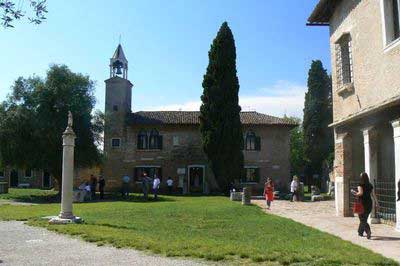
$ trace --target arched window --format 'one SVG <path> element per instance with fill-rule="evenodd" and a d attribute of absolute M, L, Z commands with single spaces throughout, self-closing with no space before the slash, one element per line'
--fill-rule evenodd
<path fill-rule="evenodd" d="M 161 149 L 161 137 L 156 129 L 154 129 L 150 132 L 149 143 L 149 149 Z"/>
<path fill-rule="evenodd" d="M 247 131 L 245 142 L 245 149 L 248 150 L 252 151 L 255 150 L 260 150 L 261 146 L 260 139 L 260 137 L 257 137 L 255 133 L 253 131 L 249 131 L 248 133 Z"/>
<path fill-rule="evenodd" d="M 147 132 L 143 130 L 141 130 L 138 135 L 137 140 L 137 149 L 141 150 L 148 149 L 148 139 Z"/>

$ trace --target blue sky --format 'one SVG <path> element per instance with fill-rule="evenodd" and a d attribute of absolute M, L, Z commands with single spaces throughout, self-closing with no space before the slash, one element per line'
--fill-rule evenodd
<path fill-rule="evenodd" d="M 141 0 L 117 0 L 113 1 L 97 0 L 70 0 L 66 1 L 48 0 L 48 19 L 44 24 L 37 26 L 23 22 L 16 22 L 14 29 L 0 29 L 0 100 L 4 99 L 15 79 L 20 76 L 28 77 L 33 74 L 44 76 L 51 63 L 66 64 L 73 71 L 88 74 L 96 83 L 97 108 L 104 110 L 104 80 L 109 77 L 109 61 L 118 43 L 119 35 L 122 35 L 122 44 L 129 63 L 129 78 L 134 85 L 132 99 L 132 111 L 147 110 L 197 110 L 200 103 L 201 84 L 208 62 L 208 52 L 211 43 L 223 21 L 227 21 L 234 34 L 237 50 L 237 67 L 240 84 L 240 103 L 244 111 L 254 110 L 280 116 L 284 114 L 301 116 L 308 69 L 312 59 L 321 59 L 330 72 L 329 37 L 328 27 L 306 27 L 305 22 L 318 0 Z"/>

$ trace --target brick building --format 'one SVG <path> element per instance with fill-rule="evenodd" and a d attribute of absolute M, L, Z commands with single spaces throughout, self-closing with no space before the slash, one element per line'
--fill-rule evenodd
<path fill-rule="evenodd" d="M 397 216 L 397 229 L 400 229 L 400 202 L 396 200 L 400 187 L 400 43 L 399 0 L 320 0 L 309 18 L 309 25 L 329 26 L 332 67 L 334 121 L 331 126 L 335 129 L 335 163 L 336 207 L 338 215 L 348 216 L 352 215 L 350 189 L 358 184 L 360 172 L 364 171 L 368 173 L 375 188 L 381 207 L 379 211 L 372 211 L 373 221 L 377 222 L 379 218 L 390 221 L 395 222 Z"/>
<path fill-rule="evenodd" d="M 208 193 L 219 190 L 201 147 L 201 136 L 199 130 L 199 112 L 171 111 L 131 112 L 132 83 L 128 79 L 128 63 L 120 44 L 110 60 L 110 78 L 106 80 L 106 98 L 105 108 L 106 120 L 104 138 L 104 150 L 106 158 L 103 171 L 107 183 L 106 188 L 110 190 L 120 190 L 123 176 L 127 175 L 131 177 L 131 185 L 135 190 L 139 190 L 142 173 L 147 172 L 151 177 L 155 174 L 161 177 L 161 188 L 165 187 L 167 178 L 172 177 L 174 181 L 174 189 L 187 193 Z M 255 112 L 241 112 L 241 120 L 243 127 L 245 143 L 244 152 L 246 176 L 241 180 L 235 180 L 238 185 L 252 185 L 255 191 L 261 191 L 267 176 L 273 177 L 279 189 L 286 189 L 289 183 L 290 169 L 290 131 L 295 125 L 283 119 Z"/>

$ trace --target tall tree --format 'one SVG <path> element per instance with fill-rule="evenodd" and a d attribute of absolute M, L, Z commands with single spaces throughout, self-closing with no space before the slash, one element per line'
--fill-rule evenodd
<path fill-rule="evenodd" d="M 47 10 L 47 5 L 46 0 L 19 0 L 17 5 L 15 0 L 0 0 L 0 24 L 5 28 L 14 27 L 13 24 L 14 20 L 19 20 L 26 16 L 26 10 L 31 10 L 32 15 L 28 15 L 28 19 L 31 23 L 36 24 L 40 24 L 46 19 L 45 15 L 48 11 Z M 30 8 L 23 9 L 23 6 L 26 1 Z"/>
<path fill-rule="evenodd" d="M 291 175 L 300 175 L 304 174 L 304 168 L 305 164 L 304 155 L 304 142 L 303 129 L 301 123 L 301 119 L 297 117 L 286 117 L 285 115 L 284 119 L 289 120 L 287 121 L 292 122 L 298 124 L 298 126 L 297 126 L 291 130 L 290 135 L 290 155 L 291 171 Z"/>
<path fill-rule="evenodd" d="M 203 148 L 208 158 L 212 170 L 221 191 L 228 191 L 228 186 L 233 180 L 241 178 L 243 173 L 243 154 L 242 150 L 243 142 L 243 136 L 240 115 L 241 108 L 239 105 L 239 82 L 236 69 L 236 50 L 234 38 L 230 28 L 225 21 L 220 28 L 218 33 L 211 46 L 209 53 L 209 62 L 203 82 L 203 95 L 201 96 L 202 104 L 200 108 L 200 129 L 202 136 L 203 144 Z"/>
<path fill-rule="evenodd" d="M 308 177 L 314 174 L 321 175 L 323 162 L 328 159 L 333 149 L 333 136 L 332 129 L 327 126 L 332 122 L 332 114 L 331 79 L 320 60 L 312 61 L 308 76 L 308 91 L 305 97 L 303 128 L 304 134 L 304 154 L 308 164 L 306 168 Z"/>
<path fill-rule="evenodd" d="M 93 123 L 92 111 L 95 103 L 95 98 L 93 94 L 94 83 L 87 76 L 71 72 L 66 66 L 52 65 L 49 70 L 45 79 L 34 77 L 25 79 L 21 77 L 16 80 L 12 88 L 12 93 L 8 96 L 7 100 L 0 105 L 0 154 L 1 164 L 20 168 L 45 169 L 55 177 L 59 185 L 61 184 L 62 148 L 62 134 L 67 125 L 67 118 L 68 110 L 72 112 L 74 119 L 74 124 L 73 128 L 76 134 L 75 161 L 77 167 L 83 167 L 90 166 L 100 161 L 100 154 L 94 142 L 102 129 L 100 122 Z"/>

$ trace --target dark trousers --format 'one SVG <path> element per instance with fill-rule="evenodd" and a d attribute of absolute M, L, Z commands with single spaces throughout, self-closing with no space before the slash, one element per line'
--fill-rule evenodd
<path fill-rule="evenodd" d="M 100 195 L 100 199 L 104 199 L 104 188 L 99 188 Z"/>
<path fill-rule="evenodd" d="M 371 230 L 369 225 L 368 222 L 368 218 L 371 212 L 372 208 L 372 206 L 364 206 L 364 213 L 359 215 L 360 225 L 359 223 L 358 231 L 359 235 L 363 235 L 364 232 L 368 234 L 371 234 Z"/>
<path fill-rule="evenodd" d="M 291 197 L 290 201 L 293 201 L 294 197 L 295 196 L 296 196 L 296 200 L 298 200 L 298 196 L 297 191 L 293 191 L 295 192 L 291 192 Z"/>
<path fill-rule="evenodd" d="M 168 186 L 168 194 L 172 194 L 172 186 Z"/>
<path fill-rule="evenodd" d="M 158 198 L 158 188 L 153 188 L 154 199 L 157 200 Z"/>
<path fill-rule="evenodd" d="M 95 187 L 91 187 L 91 197 L 93 201 L 96 197 L 96 188 Z"/>

